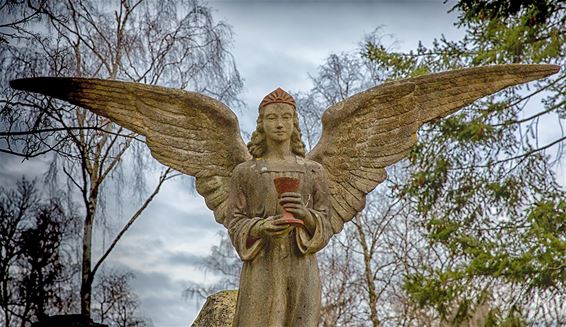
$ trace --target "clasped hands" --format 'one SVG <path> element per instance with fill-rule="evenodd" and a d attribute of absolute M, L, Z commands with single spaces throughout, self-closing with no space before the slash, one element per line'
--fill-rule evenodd
<path fill-rule="evenodd" d="M 304 221 L 306 229 L 310 231 L 314 229 L 314 221 L 312 215 L 303 202 L 302 196 L 300 193 L 292 192 L 281 193 L 279 204 L 288 212 L 292 213 L 296 218 Z M 283 216 L 279 214 L 280 215 L 271 216 L 256 223 L 252 228 L 250 232 L 250 237 L 258 239 L 264 237 L 274 237 L 283 236 L 291 232 L 294 227 L 288 224 L 275 224 L 274 222 Z"/>

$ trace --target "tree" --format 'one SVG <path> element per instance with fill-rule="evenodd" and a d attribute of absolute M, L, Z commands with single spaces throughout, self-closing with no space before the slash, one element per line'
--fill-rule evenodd
<path fill-rule="evenodd" d="M 346 226 L 343 234 L 334 237 L 323 251 L 316 256 L 319 262 L 320 275 L 322 283 L 321 287 L 322 291 L 320 326 L 330 327 L 333 326 L 346 326 L 350 325 L 363 326 L 366 321 L 367 316 L 360 314 L 360 305 L 363 301 L 363 265 L 360 264 L 359 256 L 357 252 L 356 236 L 355 232 L 350 226 Z"/>
<path fill-rule="evenodd" d="M 58 198 L 43 199 L 34 184 L 23 178 L 17 185 L 15 189 L 0 189 L 0 247 L 1 251 L 0 264 L 0 309 L 2 313 L 0 320 L 5 326 L 26 326 L 32 321 L 36 321 L 43 318 L 47 313 L 55 311 L 54 304 L 61 299 L 62 294 L 57 291 L 58 281 L 64 278 L 62 250 L 69 228 L 69 223 L 74 217 L 65 212 Z"/>
<path fill-rule="evenodd" d="M 41 1 L 11 2 L 7 5 L 12 18 L 5 25 L 10 25 L 9 33 L 2 34 L 5 41 L 1 44 L 3 73 L 0 77 L 2 88 L 2 124 L 6 131 L 0 133 L 3 142 L 0 151 L 29 159 L 50 153 L 54 154 L 48 177 L 53 184 L 66 183 L 73 193 L 72 200 L 80 202 L 84 212 L 81 219 L 83 223 L 81 289 L 81 313 L 90 315 L 92 285 L 95 273 L 123 233 L 149 204 L 165 181 L 172 176 L 170 170 L 164 170 L 154 191 L 149 194 L 101 258 L 93 265 L 92 259 L 93 225 L 105 218 L 101 208 L 105 193 L 110 189 L 112 179 L 120 179 L 127 152 L 142 152 L 134 146 L 137 136 L 85 110 L 40 96 L 13 91 L 8 86 L 8 81 L 17 77 L 42 75 L 111 78 L 190 89 L 210 95 L 227 103 L 234 103 L 243 84 L 228 50 L 232 33 L 228 26 L 213 20 L 210 8 L 197 1 L 169 1 L 151 2 L 123 0 L 119 2 L 73 1 L 60 3 Z M 131 184 L 138 190 L 143 190 L 143 155 L 133 162 L 135 175 Z M 20 20 L 12 17 L 28 17 Z"/>
<path fill-rule="evenodd" d="M 470 308 L 488 302 L 488 324 L 530 324 L 535 322 L 550 325 L 563 324 L 566 318 L 562 312 L 566 304 L 563 290 L 566 273 L 564 252 L 566 241 L 564 230 L 566 207 L 564 185 L 560 185 L 552 168 L 560 164 L 563 158 L 566 137 L 561 127 L 565 118 L 565 71 L 559 75 L 527 86 L 517 87 L 475 103 L 462 112 L 430 126 L 420 136 L 420 142 L 410 156 L 411 175 L 406 183 L 397 186 L 397 197 L 416 214 L 434 251 L 440 254 L 440 260 L 435 264 L 421 267 L 408 275 L 405 287 L 411 297 L 420 307 L 434 310 L 442 320 L 457 324 L 470 314 Z M 494 0 L 490 1 L 458 1 L 453 9 L 459 13 L 458 25 L 468 32 L 462 40 L 454 42 L 441 37 L 430 49 L 421 45 L 412 53 L 389 52 L 383 44 L 368 43 L 366 55 L 392 79 L 467 66 L 508 63 L 553 63 L 563 66 L 566 34 L 566 8 L 563 1 L 528 1 L 518 2 Z M 546 125 L 555 122 L 556 132 L 548 135 L 551 128 L 541 126 L 544 120 Z"/>
<path fill-rule="evenodd" d="M 147 321 L 139 316 L 138 308 L 139 306 L 139 299 L 132 291 L 129 283 L 135 276 L 131 273 L 122 273 L 113 271 L 108 273 L 104 272 L 98 279 L 94 289 L 94 308 L 93 310 L 98 322 L 114 327 L 141 327 L 149 325 Z"/>
<path fill-rule="evenodd" d="M 470 217 L 462 216 L 462 204 L 472 206 L 471 198 L 457 195 L 474 192 L 474 204 L 483 204 L 484 220 L 476 219 L 476 223 L 488 221 L 490 211 L 502 202 L 502 197 L 522 200 L 514 203 L 507 201 L 505 209 L 490 218 L 494 226 L 504 214 L 520 214 L 540 218 L 533 224 L 534 218 L 524 218 L 512 223 L 519 228 L 513 235 L 501 233 L 513 224 L 499 224 L 500 234 L 484 234 L 478 239 L 494 239 L 499 249 L 528 253 L 540 253 L 539 258 L 545 258 L 545 263 L 536 259 L 530 264 L 551 270 L 550 281 L 559 283 L 564 269 L 558 262 L 564 261 L 561 252 L 563 241 L 561 222 L 564 215 L 560 200 L 565 195 L 555 181 L 549 164 L 537 154 L 553 146 L 560 148 L 563 136 L 539 148 L 528 147 L 537 137 L 526 139 L 515 133 L 520 128 L 512 126 L 530 122 L 545 114 L 564 107 L 559 98 L 563 93 L 549 95 L 548 107 L 526 119 L 512 118 L 519 111 L 520 87 L 503 93 L 513 108 L 497 103 L 491 105 L 492 119 L 499 118 L 499 133 L 490 134 L 491 143 L 476 142 L 474 133 L 487 134 L 493 130 L 473 119 L 461 119 L 470 116 L 470 111 L 501 98 L 496 96 L 473 106 L 462 115 L 455 115 L 421 133 L 421 142 L 410 156 L 409 176 L 389 175 L 395 183 L 382 186 L 397 195 L 393 200 L 374 194 L 365 211 L 353 221 L 356 245 L 338 243 L 344 257 L 360 261 L 362 270 L 353 270 L 352 280 L 362 279 L 361 288 L 351 287 L 352 291 L 361 294 L 367 305 L 334 310 L 334 312 L 358 312 L 372 325 L 401 325 L 464 324 L 479 319 L 490 323 L 515 320 L 519 305 L 529 319 L 536 320 L 560 321 L 561 296 L 557 285 L 550 285 L 551 292 L 519 293 L 525 283 L 510 291 L 504 275 L 491 274 L 492 285 L 483 285 L 476 280 L 450 274 L 453 270 L 466 271 L 462 263 L 468 260 L 469 253 L 458 252 L 458 241 L 464 249 L 475 246 L 464 242 L 474 241 L 470 234 L 481 234 L 481 225 L 469 233 L 461 227 L 448 250 L 442 240 L 457 228 L 449 222 L 434 220 L 435 215 L 451 213 L 453 219 L 470 222 Z M 380 37 L 371 36 L 365 43 L 361 58 L 350 54 L 332 55 L 313 78 L 314 88 L 303 97 L 302 107 L 310 111 L 303 115 L 303 133 L 306 125 L 308 144 L 316 142 L 318 121 L 323 109 L 343 98 L 344 94 L 358 92 L 357 85 L 368 87 L 373 83 L 436 71 L 458 68 L 469 64 L 465 55 L 469 52 L 444 39 L 435 42 L 435 48 L 430 50 L 420 45 L 416 52 L 405 54 L 392 52 Z M 460 148 L 446 142 L 439 146 L 440 131 L 445 132 L 450 128 L 452 137 L 461 141 Z M 563 88 L 554 88 L 562 82 L 562 77 L 537 84 L 541 89 L 563 92 Z M 511 304 L 503 304 L 488 292 L 502 292 L 516 300 Z M 325 295 L 334 306 L 349 302 L 337 300 L 336 294 L 347 300 L 349 294 L 331 293 Z M 526 257 L 513 258 L 513 253 L 502 263 L 520 268 Z M 469 163 L 477 158 L 485 172 L 469 174 Z M 529 308 L 520 302 L 534 294 L 541 306 Z M 492 247 L 486 247 L 474 254 L 494 263 L 488 255 Z M 513 177 L 523 182 L 505 183 L 505 175 L 521 172 Z M 489 171 L 500 160 L 501 164 L 514 163 L 498 171 Z M 454 190 L 442 185 L 458 185 L 463 182 L 462 190 Z M 446 282 L 459 277 L 459 287 Z M 451 176 L 444 172 L 455 167 L 459 167 Z M 425 201 L 437 206 L 434 214 Z M 492 158 L 489 166 L 482 162 L 487 156 Z M 524 203 L 533 203 L 534 211 L 530 211 Z M 490 176 L 488 185 L 479 176 Z M 526 166 L 514 172 L 516 163 Z M 340 255 L 332 255 L 331 260 L 341 259 Z M 466 179 L 475 179 L 476 183 L 465 183 Z M 431 211 L 428 215 L 423 215 L 423 208 Z M 524 229 L 529 223 L 535 230 Z M 340 285 L 335 277 L 330 283 Z M 526 98 L 537 96 L 536 90 Z M 496 199 L 489 199 L 497 190 Z M 475 113 L 487 115 L 485 110 Z M 502 195 L 508 188 L 510 195 Z M 552 241 L 554 249 L 547 246 Z M 327 289 L 339 290 L 340 286 Z M 554 160 L 560 158 L 560 150 Z M 483 276 L 491 272 L 483 270 Z"/>
<path fill-rule="evenodd" d="M 41 320 L 47 315 L 50 299 L 57 297 L 55 286 L 57 282 L 62 276 L 62 261 L 59 253 L 65 232 L 65 226 L 72 217 L 67 217 L 64 212 L 60 203 L 52 199 L 48 204 L 38 208 L 34 216 L 33 226 L 23 231 L 21 235 L 21 248 L 24 261 L 21 266 L 20 275 L 24 277 L 19 290 L 25 304 L 24 317 L 32 307 L 37 320 Z"/>
<path fill-rule="evenodd" d="M 399 302 L 402 281 L 400 277 L 407 268 L 407 256 L 414 250 L 413 243 L 402 243 L 409 241 L 410 221 L 394 200 L 387 196 L 387 185 L 382 185 L 366 199 L 366 208 L 349 223 L 341 234 L 334 237 L 328 246 L 319 255 L 319 260 L 323 285 L 323 306 L 321 314 L 321 325 L 330 326 L 346 326 L 350 325 L 371 326 L 404 326 L 410 318 L 405 309 L 405 305 Z M 321 128 L 320 122 L 323 111 L 330 106 L 354 94 L 362 91 L 384 80 L 386 75 L 375 69 L 376 65 L 372 61 L 358 55 L 359 51 L 350 53 L 333 54 L 319 67 L 318 74 L 312 77 L 314 86 L 308 94 L 297 94 L 297 102 L 302 121 L 302 132 L 307 135 L 308 145 L 312 147 L 319 136 Z M 367 36 L 366 41 L 380 40 L 378 29 L 374 34 Z M 390 176 L 399 176 L 397 172 L 390 171 Z"/>

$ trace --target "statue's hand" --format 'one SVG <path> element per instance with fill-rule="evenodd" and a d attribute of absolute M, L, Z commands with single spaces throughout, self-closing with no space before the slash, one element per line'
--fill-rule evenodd
<path fill-rule="evenodd" d="M 307 208 L 303 201 L 301 193 L 291 192 L 286 192 L 281 195 L 279 202 L 281 206 L 285 208 L 285 210 L 293 214 L 295 218 L 303 220 L 307 228 L 311 233 L 315 228 L 315 223 L 311 213 Z"/>
<path fill-rule="evenodd" d="M 281 218 L 281 215 L 277 215 L 275 216 L 271 216 L 267 218 L 260 221 L 251 228 L 250 235 L 251 237 L 257 239 L 265 237 L 276 237 L 283 236 L 291 232 L 293 227 L 288 224 L 273 224 L 274 221 Z"/>

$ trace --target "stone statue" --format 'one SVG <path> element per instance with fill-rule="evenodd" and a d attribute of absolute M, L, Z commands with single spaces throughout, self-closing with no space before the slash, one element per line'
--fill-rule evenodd
<path fill-rule="evenodd" d="M 14 88 L 52 96 L 91 110 L 134 132 L 144 135 L 153 156 L 163 164 L 196 178 L 196 187 L 219 223 L 224 224 L 240 257 L 244 262 L 233 326 L 317 326 L 320 308 L 320 278 L 315 254 L 359 212 L 365 207 L 365 196 L 386 178 L 385 168 L 401 160 L 416 142 L 417 130 L 423 124 L 450 114 L 480 98 L 507 87 L 548 76 L 559 71 L 559 67 L 551 65 L 498 65 L 450 71 L 386 83 L 355 95 L 328 108 L 322 117 L 323 129 L 322 136 L 314 149 L 307 154 L 301 140 L 295 103 L 292 97 L 279 88 L 266 96 L 260 104 L 256 130 L 246 148 L 241 138 L 237 118 L 227 106 L 205 95 L 144 84 L 99 79 L 43 77 L 15 80 L 10 83 Z"/>
<path fill-rule="evenodd" d="M 329 218 L 331 202 L 328 180 L 321 164 L 305 158 L 305 149 L 300 137 L 298 118 L 293 98 L 280 88 L 265 97 L 260 105 L 257 127 L 248 146 L 253 159 L 239 164 L 233 171 L 226 215 L 224 223 L 228 230 L 233 243 L 243 263 L 234 326 L 318 326 L 321 291 L 316 252 L 323 248 L 334 233 Z M 277 193 L 277 178 L 296 179 L 295 190 L 283 190 L 281 197 Z M 292 213 L 297 222 L 282 220 L 281 208 Z"/>

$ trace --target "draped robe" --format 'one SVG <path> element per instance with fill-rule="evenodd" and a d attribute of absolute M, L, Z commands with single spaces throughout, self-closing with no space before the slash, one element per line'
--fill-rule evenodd
<path fill-rule="evenodd" d="M 232 175 L 228 214 L 225 223 L 234 246 L 243 262 L 236 311 L 233 327 L 317 326 L 320 313 L 320 280 L 316 253 L 326 245 L 333 234 L 328 215 L 330 210 L 330 194 L 324 169 L 320 164 L 297 156 L 292 162 L 277 162 L 255 159 L 243 163 L 237 166 Z M 302 196 L 305 206 L 310 212 L 315 222 L 315 227 L 311 235 L 305 227 L 296 227 L 289 234 L 278 237 L 250 238 L 250 231 L 255 224 L 263 219 L 282 213 L 274 185 L 273 178 L 282 176 L 298 178 L 300 181 L 299 192 Z"/>

